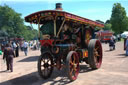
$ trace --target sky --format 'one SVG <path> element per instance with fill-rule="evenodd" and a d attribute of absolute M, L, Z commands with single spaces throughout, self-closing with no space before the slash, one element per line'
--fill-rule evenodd
<path fill-rule="evenodd" d="M 35 12 L 43 10 L 54 10 L 55 8 L 55 3 L 62 3 L 63 12 L 64 11 L 69 12 L 73 14 L 93 20 L 100 20 L 106 22 L 106 20 L 110 19 L 112 11 L 113 4 L 116 3 L 121 3 L 121 6 L 125 8 L 127 15 L 128 17 L 128 0 L 0 0 L 0 5 L 4 6 L 2 5 L 6 4 L 7 5 L 13 9 L 17 12 L 22 14 L 22 18 L 23 18 L 28 15 Z M 27 24 L 26 22 L 25 24 Z"/>

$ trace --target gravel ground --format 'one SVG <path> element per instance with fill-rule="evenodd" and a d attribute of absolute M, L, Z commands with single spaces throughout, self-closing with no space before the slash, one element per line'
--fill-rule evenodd
<path fill-rule="evenodd" d="M 39 50 L 33 51 L 30 50 L 28 54 L 28 56 L 25 56 L 23 52 L 20 52 L 20 56 L 16 58 L 14 58 L 14 71 L 12 72 L 6 71 L 6 63 L 2 60 L 2 56 L 0 56 L 0 85 L 62 85 L 66 84 L 71 85 L 128 85 L 128 58 L 126 55 L 125 57 L 125 52 L 123 49 L 123 42 L 117 42 L 116 45 L 116 50 L 113 51 L 109 51 L 109 49 L 108 44 L 102 44 L 103 48 L 103 62 L 101 68 L 97 70 L 90 70 L 90 68 L 84 62 L 80 64 L 80 71 L 77 80 L 70 82 L 68 78 L 67 78 L 65 74 L 65 70 L 63 69 L 60 71 L 59 71 L 55 69 L 54 70 L 51 77 L 49 79 L 45 80 L 40 78 L 37 71 L 37 64 L 38 56 L 40 55 L 40 51 Z"/>

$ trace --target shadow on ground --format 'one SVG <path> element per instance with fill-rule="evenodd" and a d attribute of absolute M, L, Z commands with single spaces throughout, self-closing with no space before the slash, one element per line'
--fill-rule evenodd
<path fill-rule="evenodd" d="M 115 50 L 113 50 L 106 50 L 103 52 L 111 52 Z"/>
<path fill-rule="evenodd" d="M 39 56 L 30 56 L 28 57 L 23 59 L 17 62 L 30 62 L 37 61 Z"/>
<path fill-rule="evenodd" d="M 110 50 L 105 50 L 105 52 L 110 52 Z"/>
<path fill-rule="evenodd" d="M 117 58 L 128 58 L 128 56 L 125 55 L 127 54 L 119 54 L 115 56 L 120 56 Z"/>
<path fill-rule="evenodd" d="M 80 73 L 90 72 L 96 70 L 89 67 L 89 66 L 85 64 L 86 65 L 80 65 Z"/>
<path fill-rule="evenodd" d="M 64 85 L 65 84 L 70 83 L 70 81 L 65 77 L 63 75 L 59 75 L 57 74 L 59 73 L 54 72 L 53 73 L 53 74 L 49 79 L 45 80 L 40 78 L 37 72 L 33 72 L 33 73 L 22 76 L 12 79 L 11 80 L 0 83 L 0 85 L 33 85 L 31 84 L 35 85 L 34 84 L 38 85 L 42 85 L 48 82 L 51 82 L 50 85 L 53 85 L 57 83 L 58 84 Z M 54 80 L 59 76 L 63 76 L 64 77 L 62 77 L 58 80 Z M 54 75 L 56 73 L 57 75 Z"/>
<path fill-rule="evenodd" d="M 5 71 L 0 71 L 0 73 L 4 73 L 9 71 L 7 70 L 3 70 Z"/>
<path fill-rule="evenodd" d="M 64 68 L 63 69 L 59 71 L 60 70 L 54 69 L 54 70 L 50 78 L 49 78 L 45 80 L 41 78 L 40 77 L 38 74 L 38 72 L 34 72 L 29 74 L 18 77 L 4 82 L 0 83 L 0 85 L 33 85 L 31 84 L 36 85 L 42 85 L 46 83 L 51 82 L 48 84 L 52 85 L 56 84 L 61 85 L 63 85 L 71 83 L 71 82 L 68 78 L 66 74 L 66 72 Z M 80 65 L 80 73 L 94 71 L 92 70 L 86 65 Z"/>
<path fill-rule="evenodd" d="M 36 72 L 26 75 L 15 78 L 4 82 L 0 83 L 0 85 L 32 85 L 33 83 L 38 81 L 39 80 L 37 76 L 35 76 Z"/>

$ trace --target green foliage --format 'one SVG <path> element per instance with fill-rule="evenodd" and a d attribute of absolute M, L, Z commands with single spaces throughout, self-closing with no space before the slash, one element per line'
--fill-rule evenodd
<path fill-rule="evenodd" d="M 112 31 L 112 27 L 111 29 L 112 25 L 110 22 L 110 20 L 106 20 L 105 25 L 104 23 L 104 28 L 102 29 L 107 30 L 108 30 Z"/>
<path fill-rule="evenodd" d="M 110 20 L 106 20 L 105 24 L 110 24 Z"/>
<path fill-rule="evenodd" d="M 117 33 L 121 33 L 127 29 L 127 18 L 126 20 L 127 16 L 126 18 L 126 12 L 124 7 L 122 7 L 120 3 L 115 3 L 113 6 L 112 13 L 110 21 L 112 25 L 112 29 L 117 35 Z"/>
<path fill-rule="evenodd" d="M 128 32 L 128 17 L 127 18 L 126 17 L 124 21 L 125 23 L 126 29 Z"/>
<path fill-rule="evenodd" d="M 106 30 L 112 30 L 111 27 L 112 25 L 108 23 L 109 24 L 105 24 L 103 29 Z"/>
<path fill-rule="evenodd" d="M 37 30 L 31 29 L 30 31 L 27 26 L 24 25 L 23 21 L 25 21 L 21 18 L 21 14 L 14 11 L 13 9 L 6 5 L 2 6 L 0 6 L 0 31 L 5 32 L 6 32 L 6 37 L 12 38 L 16 37 L 19 38 L 23 38 L 27 40 L 33 39 L 37 34 Z M 5 37 L 5 33 L 4 36 L 2 34 L 1 36 Z"/>

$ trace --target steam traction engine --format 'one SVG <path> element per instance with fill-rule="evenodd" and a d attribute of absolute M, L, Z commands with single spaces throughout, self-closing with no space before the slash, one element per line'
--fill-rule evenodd
<path fill-rule="evenodd" d="M 40 76 L 45 79 L 49 78 L 51 75 L 54 67 L 61 69 L 63 66 L 66 70 L 66 73 L 68 77 L 71 81 L 76 80 L 79 73 L 79 62 L 83 61 L 90 65 L 90 66 L 92 69 L 96 69 L 100 68 L 102 61 L 102 48 L 101 44 L 99 40 L 95 39 L 95 27 L 104 27 L 104 25 L 99 23 L 73 14 L 63 11 L 62 10 L 61 5 L 62 4 L 58 3 L 56 5 L 56 10 L 46 10 L 37 12 L 29 15 L 25 17 L 25 21 L 30 23 L 33 24 L 38 24 L 39 35 L 39 39 L 41 44 L 41 55 L 38 60 L 38 71 Z"/>

